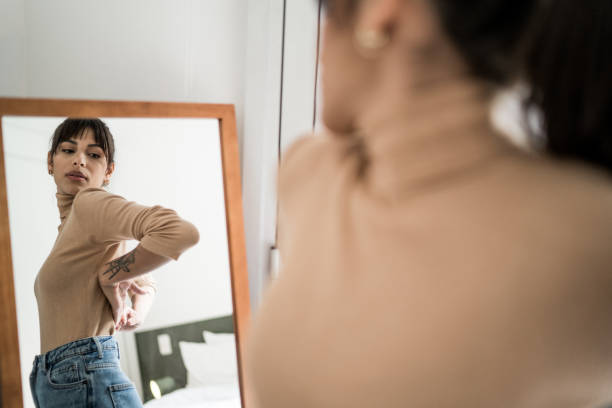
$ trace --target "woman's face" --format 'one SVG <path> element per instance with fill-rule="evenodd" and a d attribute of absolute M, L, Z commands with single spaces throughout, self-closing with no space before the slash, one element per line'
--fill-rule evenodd
<path fill-rule="evenodd" d="M 101 146 L 96 143 L 94 135 L 91 129 L 87 129 L 83 132 L 82 137 L 74 137 L 59 144 L 57 149 L 53 154 L 49 153 L 48 162 L 49 171 L 53 173 L 54 180 L 57 186 L 58 192 L 67 194 L 76 195 L 79 191 L 89 187 L 101 187 L 110 177 L 114 168 L 113 164 L 108 166 L 104 151 Z"/>

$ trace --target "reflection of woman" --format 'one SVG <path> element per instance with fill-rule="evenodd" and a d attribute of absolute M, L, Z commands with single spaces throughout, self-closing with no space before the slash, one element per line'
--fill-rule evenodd
<path fill-rule="evenodd" d="M 83 407 L 142 406 L 136 390 L 119 365 L 119 348 L 113 336 L 116 331 L 135 328 L 142 322 L 151 305 L 152 293 L 144 287 L 155 287 L 152 279 L 145 274 L 174 258 L 198 241 L 198 233 L 194 226 L 178 217 L 174 211 L 157 206 L 147 207 L 127 201 L 100 188 L 108 183 L 114 170 L 114 142 L 108 127 L 98 119 L 67 119 L 55 130 L 48 158 L 48 169 L 55 179 L 61 223 L 55 244 L 37 276 L 35 286 L 40 322 L 41 355 L 35 357 L 30 383 L 35 403 L 40 407 Z M 141 243 L 132 251 L 125 253 L 123 241 L 136 239 Z M 132 295 L 132 308 L 125 305 L 127 294 Z"/>
<path fill-rule="evenodd" d="M 323 119 L 329 131 L 325 136 L 304 138 L 286 154 L 279 181 L 279 242 L 284 268 L 264 299 L 251 334 L 247 364 L 260 408 L 349 407 L 489 408 L 596 407 L 612 400 L 612 184 L 607 171 L 612 169 L 612 55 L 610 51 L 612 10 L 610 1 L 406 0 L 328 0 L 322 57 Z M 489 122 L 489 99 L 493 90 L 522 73 L 533 92 L 532 100 L 542 110 L 548 155 L 530 155 L 513 148 L 494 132 Z"/>

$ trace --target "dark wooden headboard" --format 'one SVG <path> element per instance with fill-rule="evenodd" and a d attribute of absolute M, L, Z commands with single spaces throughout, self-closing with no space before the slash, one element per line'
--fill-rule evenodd
<path fill-rule="evenodd" d="M 187 373 L 180 354 L 179 341 L 196 342 L 204 343 L 202 331 L 206 330 L 215 333 L 234 333 L 233 317 L 230 315 L 217 318 L 199 321 L 147 331 L 137 332 L 135 334 L 144 398 L 145 402 L 153 398 L 149 385 L 150 381 L 166 377 L 172 377 L 176 384 L 175 389 L 185 388 Z M 172 354 L 163 356 L 159 353 L 158 338 L 162 334 L 168 334 L 171 340 Z"/>

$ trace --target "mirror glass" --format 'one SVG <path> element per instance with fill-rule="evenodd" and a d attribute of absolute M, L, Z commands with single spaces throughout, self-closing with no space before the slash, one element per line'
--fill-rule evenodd
<path fill-rule="evenodd" d="M 173 261 L 152 272 L 158 288 L 153 305 L 144 323 L 136 330 L 117 333 L 122 368 L 136 386 L 146 407 L 185 406 L 192 401 L 202 403 L 208 399 L 223 404 L 209 406 L 240 407 L 232 317 L 232 304 L 219 126 L 218 119 L 100 118 L 108 125 L 115 140 L 115 170 L 107 191 L 144 205 L 159 205 L 176 210 L 180 216 L 194 224 L 199 229 L 200 241 L 196 246 L 183 253 L 177 262 Z M 53 178 L 47 172 L 46 159 L 52 134 L 65 117 L 3 116 L 2 128 L 17 311 L 24 406 L 34 407 L 29 387 L 29 375 L 35 355 L 40 354 L 38 311 L 33 287 L 37 273 L 53 246 L 60 222 Z M 129 250 L 138 243 L 129 242 Z"/>

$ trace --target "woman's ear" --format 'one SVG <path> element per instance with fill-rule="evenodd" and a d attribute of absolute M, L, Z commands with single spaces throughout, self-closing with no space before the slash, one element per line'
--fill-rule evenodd
<path fill-rule="evenodd" d="M 107 167 L 105 175 L 104 182 L 108 184 L 110 181 L 110 179 L 115 169 L 115 163 L 113 162 L 114 163 L 110 163 Z"/>
<path fill-rule="evenodd" d="M 359 7 L 356 14 L 353 36 L 353 43 L 356 51 L 363 57 L 367 59 L 378 59 L 383 53 L 389 43 L 393 40 L 392 36 L 397 22 L 396 18 L 400 5 L 400 0 L 365 0 L 359 3 Z"/>
<path fill-rule="evenodd" d="M 403 0 L 365 0 L 359 3 L 355 27 L 357 31 L 362 31 L 382 33 L 387 33 L 392 30 L 397 23 L 397 17 L 402 6 Z"/>
<path fill-rule="evenodd" d="M 48 152 L 47 163 L 48 167 L 48 171 L 50 175 L 53 174 L 53 157 L 52 152 Z"/>
<path fill-rule="evenodd" d="M 402 48 L 416 49 L 426 49 L 430 47 L 438 35 L 437 25 L 431 7 L 426 0 L 365 0 L 360 3 L 357 15 L 355 27 L 357 39 L 362 34 L 380 38 L 379 42 L 384 46 L 388 42 L 395 43 L 399 42 Z"/>

